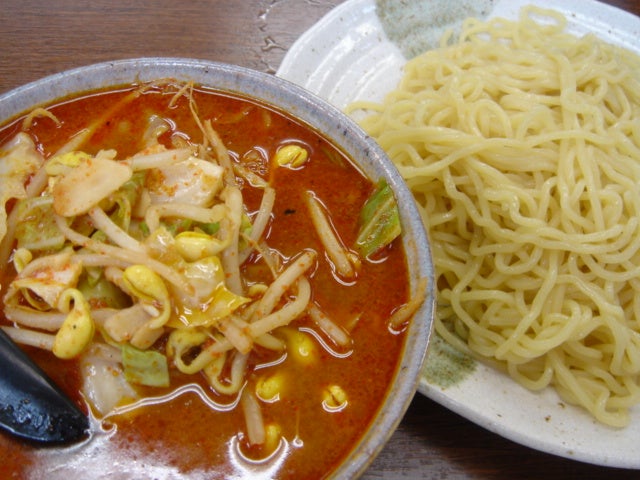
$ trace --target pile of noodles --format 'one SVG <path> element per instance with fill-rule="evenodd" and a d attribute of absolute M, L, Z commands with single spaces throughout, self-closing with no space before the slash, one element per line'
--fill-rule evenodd
<path fill-rule="evenodd" d="M 451 343 L 504 368 L 516 381 L 535 391 L 552 385 L 566 402 L 584 407 L 598 420 L 613 427 L 629 424 L 629 408 L 640 402 L 640 58 L 631 53 L 605 43 L 590 34 L 579 39 L 565 32 L 566 18 L 555 12 L 527 7 L 516 22 L 496 18 L 486 22 L 468 19 L 457 41 L 449 33 L 437 48 L 407 62 L 401 84 L 380 104 L 361 102 L 350 107 L 350 111 L 364 109 L 368 114 L 361 124 L 391 156 L 416 197 L 432 243 L 438 290 L 437 332 Z"/>

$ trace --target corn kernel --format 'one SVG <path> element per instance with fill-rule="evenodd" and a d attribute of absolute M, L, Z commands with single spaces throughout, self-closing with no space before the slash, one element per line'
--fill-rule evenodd
<path fill-rule="evenodd" d="M 278 149 L 275 155 L 275 161 L 280 166 L 288 166 L 295 168 L 302 166 L 308 160 L 308 153 L 306 149 L 298 145 L 287 145 Z"/>
<path fill-rule="evenodd" d="M 287 343 L 287 350 L 291 357 L 299 363 L 306 365 L 308 365 L 316 361 L 318 357 L 316 346 L 311 336 L 301 331 L 293 329 L 287 329 L 286 333 Z"/>
<path fill-rule="evenodd" d="M 345 408 L 348 402 L 348 398 L 346 392 L 338 385 L 329 385 L 323 392 L 323 405 L 326 410 L 332 412 L 341 410 Z"/>
<path fill-rule="evenodd" d="M 285 376 L 281 373 L 276 373 L 276 374 L 261 377 L 257 382 L 255 392 L 260 400 L 271 403 L 279 400 L 285 384 Z"/>
<path fill-rule="evenodd" d="M 264 447 L 267 452 L 270 453 L 274 452 L 278 447 L 280 443 L 282 435 L 282 430 L 279 424 L 270 423 L 265 426 L 265 440 Z"/>

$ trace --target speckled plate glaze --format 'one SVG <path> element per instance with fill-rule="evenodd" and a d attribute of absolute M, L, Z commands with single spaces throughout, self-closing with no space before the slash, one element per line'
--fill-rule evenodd
<path fill-rule="evenodd" d="M 380 147 L 349 118 L 336 108 L 300 87 L 275 76 L 236 66 L 200 60 L 177 58 L 140 58 L 101 63 L 55 74 L 0 95 L 0 124 L 36 107 L 72 94 L 104 88 L 169 78 L 184 81 L 191 81 L 222 92 L 249 98 L 287 113 L 320 132 L 354 161 L 367 176 L 372 179 L 385 178 L 397 197 L 402 227 L 404 232 L 403 243 L 407 257 L 412 293 L 422 278 L 433 279 L 433 268 L 429 249 L 423 248 L 427 239 L 418 211 L 404 182 Z M 387 441 L 400 421 L 415 393 L 431 331 L 434 305 L 434 289 L 430 286 L 424 303 L 416 314 L 423 321 L 410 323 L 399 367 L 392 385 L 377 415 L 356 446 L 332 475 L 333 479 L 351 479 L 361 475 Z M 93 443 L 89 448 L 91 455 L 100 456 L 100 444 Z M 176 478 L 180 473 L 153 472 L 163 477 Z M 261 478 L 271 478 L 272 474 L 266 470 Z M 244 472 L 238 472 L 238 479 Z"/>
<path fill-rule="evenodd" d="M 303 86 L 342 109 L 353 101 L 362 99 L 379 100 L 398 83 L 404 63 L 417 52 L 435 46 L 444 28 L 455 28 L 467 16 L 496 16 L 516 18 L 521 7 L 530 3 L 547 8 L 552 7 L 564 13 L 568 20 L 568 30 L 575 34 L 594 33 L 607 41 L 640 53 L 640 19 L 626 12 L 592 0 L 558 0 L 551 2 L 536 0 L 414 0 L 410 2 L 381 1 L 380 17 L 376 9 L 376 0 L 349 0 L 334 9 L 298 39 L 286 55 L 277 74 Z M 526 390 L 506 376 L 455 351 L 436 336 L 431 343 L 419 387 L 421 393 L 489 430 L 529 447 L 561 456 L 595 464 L 628 468 L 640 468 L 640 407 L 633 408 L 631 426 L 621 430 L 600 425 L 581 409 L 566 405 L 551 388 L 537 394 Z"/>

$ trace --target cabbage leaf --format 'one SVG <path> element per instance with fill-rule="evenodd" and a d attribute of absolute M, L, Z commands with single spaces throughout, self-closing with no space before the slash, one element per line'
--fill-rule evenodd
<path fill-rule="evenodd" d="M 84 214 L 118 189 L 133 176 L 133 172 L 130 166 L 124 163 L 101 157 L 95 157 L 88 159 L 81 157 L 78 165 L 57 177 L 52 189 L 54 201 L 53 206 L 58 215 L 69 217 Z"/>
<path fill-rule="evenodd" d="M 122 361 L 125 377 L 128 382 L 133 383 L 150 386 L 165 387 L 169 386 L 169 373 L 167 359 L 164 355 L 159 352 L 152 350 L 140 350 L 128 344 L 122 344 Z"/>
<path fill-rule="evenodd" d="M 33 251 L 55 251 L 59 250 L 64 246 L 65 240 L 64 236 L 60 231 L 55 222 L 53 207 L 53 198 L 50 196 L 39 196 L 31 198 L 19 200 L 15 207 L 17 215 L 17 222 L 15 236 L 19 248 L 24 248 Z"/>
<path fill-rule="evenodd" d="M 216 195 L 222 187 L 223 168 L 208 161 L 189 156 L 189 159 L 151 170 L 147 173 L 146 186 L 149 191 L 152 203 L 177 202 L 200 206 L 209 206 Z"/>
<path fill-rule="evenodd" d="M 5 237 L 7 229 L 7 220 L 6 205 L 9 200 L 14 199 L 22 199 L 27 197 L 25 185 L 30 176 L 34 174 L 44 162 L 43 158 L 37 150 L 34 141 L 26 133 L 19 133 L 10 142 L 0 149 L 0 201 L 3 205 L 0 209 L 0 241 Z"/>
<path fill-rule="evenodd" d="M 69 249 L 57 254 L 40 257 L 28 263 L 9 286 L 4 298 L 4 304 L 19 304 L 21 295 L 33 308 L 44 311 L 57 308 L 59 298 L 62 293 L 69 288 L 75 288 L 82 271 L 82 266 L 79 262 L 73 261 L 72 253 Z"/>
<path fill-rule="evenodd" d="M 401 234 L 401 228 L 399 214 L 396 201 L 392 190 L 385 179 L 380 179 L 373 194 L 369 197 L 362 209 L 359 218 L 359 232 L 354 246 L 361 256 L 368 257 L 378 252 Z"/>

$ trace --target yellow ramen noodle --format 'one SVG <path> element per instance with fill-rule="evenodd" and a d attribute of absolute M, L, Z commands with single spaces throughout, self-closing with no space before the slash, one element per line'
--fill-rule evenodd
<path fill-rule="evenodd" d="M 368 113 L 361 124 L 388 152 L 415 195 L 432 240 L 438 292 L 437 332 L 459 348 L 467 348 L 479 357 L 494 360 L 522 385 L 537 391 L 552 384 L 564 400 L 583 407 L 602 423 L 621 427 L 629 423 L 629 409 L 640 400 L 640 59 L 636 55 L 600 41 L 593 34 L 578 38 L 565 32 L 566 19 L 556 12 L 528 7 L 515 22 L 497 18 L 487 22 L 468 19 L 458 40 L 446 35 L 439 48 L 408 61 L 402 83 L 380 104 L 360 102 L 349 108 Z"/>

